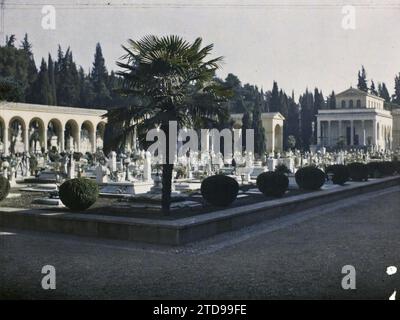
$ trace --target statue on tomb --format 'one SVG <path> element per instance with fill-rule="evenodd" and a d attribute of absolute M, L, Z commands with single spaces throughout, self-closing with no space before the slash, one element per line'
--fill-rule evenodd
<path fill-rule="evenodd" d="M 85 153 L 86 152 L 90 152 L 91 150 L 91 144 L 89 136 L 89 134 L 88 130 L 84 129 L 82 129 L 81 134 L 81 152 Z"/>
<path fill-rule="evenodd" d="M 21 124 L 18 124 L 18 126 L 17 131 L 12 140 L 13 148 L 13 152 L 16 153 L 22 152 L 26 151 L 23 149 L 25 149 L 22 136 L 22 128 Z"/>
<path fill-rule="evenodd" d="M 110 170 L 108 168 L 105 164 L 105 160 L 101 160 L 96 168 L 96 182 L 99 183 L 104 183 L 109 181 Z"/>
<path fill-rule="evenodd" d="M 74 138 L 70 135 L 69 135 L 66 140 L 66 150 L 68 151 L 72 151 L 74 148 Z"/>

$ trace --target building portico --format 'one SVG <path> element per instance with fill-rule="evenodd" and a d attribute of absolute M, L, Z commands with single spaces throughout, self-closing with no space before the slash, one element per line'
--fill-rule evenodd
<path fill-rule="evenodd" d="M 392 149 L 393 145 L 393 120 L 391 112 L 384 109 L 383 104 L 384 100 L 357 89 L 351 88 L 337 95 L 337 102 L 336 109 L 322 110 L 318 110 L 317 121 L 317 129 L 318 145 L 326 147 L 342 147 L 346 146 L 359 147 L 366 147 L 371 146 L 380 150 Z"/>
<path fill-rule="evenodd" d="M 98 148 L 102 148 L 106 121 L 103 116 L 107 111 L 100 109 L 90 109 L 42 105 L 7 102 L 4 101 L 0 103 L 0 153 L 7 155 L 11 153 L 34 152 L 46 151 L 55 148 L 59 151 L 68 151 L 72 150 L 83 153 L 88 152 L 95 152 Z"/>

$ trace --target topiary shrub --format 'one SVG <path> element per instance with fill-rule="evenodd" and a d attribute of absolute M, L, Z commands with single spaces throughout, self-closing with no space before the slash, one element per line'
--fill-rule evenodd
<path fill-rule="evenodd" d="M 265 172 L 258 175 L 256 182 L 258 188 L 265 196 L 282 197 L 287 190 L 289 185 L 289 181 L 288 177 L 284 174 L 279 172 Z"/>
<path fill-rule="evenodd" d="M 390 176 L 394 175 L 397 169 L 395 163 L 391 161 L 382 161 L 384 162 L 380 162 L 379 169 L 382 176 Z"/>
<path fill-rule="evenodd" d="M 367 163 L 368 170 L 368 174 L 370 178 L 378 178 L 382 177 L 382 174 L 379 167 L 380 167 L 380 162 L 374 161 Z"/>
<path fill-rule="evenodd" d="M 369 172 L 368 167 L 367 165 L 362 163 L 355 162 L 347 165 L 348 167 L 351 180 L 356 181 L 366 181 L 368 180 Z"/>
<path fill-rule="evenodd" d="M 10 190 L 10 185 L 9 180 L 2 176 L 0 176 L 0 201 L 4 200 L 8 195 Z"/>
<path fill-rule="evenodd" d="M 234 179 L 230 177 L 223 175 L 215 175 L 206 178 L 202 181 L 201 188 L 201 193 L 204 199 L 209 203 L 216 206 L 228 206 L 236 199 L 239 190 L 239 186 L 238 182 Z"/>
<path fill-rule="evenodd" d="M 323 185 L 326 179 L 326 177 L 325 173 L 321 170 L 317 168 L 312 166 L 307 166 L 309 167 L 305 167 L 301 168 L 296 172 L 295 177 L 296 182 L 301 189 L 310 190 L 316 190 L 320 189 L 322 185 Z"/>
<path fill-rule="evenodd" d="M 284 164 L 278 164 L 275 168 L 275 170 L 274 171 L 279 173 L 286 174 L 290 174 L 291 172 L 289 168 Z"/>
<path fill-rule="evenodd" d="M 70 209 L 75 211 L 80 210 L 85 210 L 95 203 L 98 197 L 99 191 L 98 186 L 96 182 L 85 178 L 77 178 L 75 179 L 67 180 L 60 186 L 59 191 L 59 195 L 60 199 L 64 205 Z"/>
<path fill-rule="evenodd" d="M 334 184 L 343 185 L 350 179 L 349 170 L 347 166 L 339 164 L 334 165 L 329 166 L 325 169 L 327 174 L 331 173 L 332 175 L 332 181 Z"/>

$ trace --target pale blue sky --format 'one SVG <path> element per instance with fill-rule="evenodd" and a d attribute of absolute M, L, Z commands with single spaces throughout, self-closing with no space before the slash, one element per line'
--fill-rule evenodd
<path fill-rule="evenodd" d="M 304 91 L 306 87 L 313 88 L 318 85 L 326 95 L 333 89 L 337 92 L 356 84 L 356 74 L 362 63 L 366 67 L 368 78 L 386 82 L 392 94 L 394 75 L 400 72 L 400 0 L 328 1 L 274 1 L 204 0 L 112 1 L 83 0 L 79 1 L 5 0 L 5 34 L 16 34 L 19 41 L 27 31 L 34 46 L 34 53 L 37 60 L 49 52 L 55 57 L 58 43 L 64 48 L 71 46 L 76 62 L 87 70 L 91 66 L 96 43 L 101 42 L 108 69 L 116 69 L 115 62 L 123 53 L 120 46 L 129 38 L 137 39 L 148 34 L 177 34 L 191 40 L 200 35 L 206 44 L 215 43 L 214 53 L 225 57 L 225 62 L 219 76 L 223 77 L 230 72 L 237 74 L 243 82 L 249 82 L 270 90 L 273 79 L 289 93 L 294 88 L 296 95 Z M 43 4 L 54 4 L 56 9 L 57 30 L 43 30 L 41 26 L 41 9 Z M 356 30 L 346 30 L 342 28 L 342 7 L 346 4 L 354 4 L 356 8 Z"/>

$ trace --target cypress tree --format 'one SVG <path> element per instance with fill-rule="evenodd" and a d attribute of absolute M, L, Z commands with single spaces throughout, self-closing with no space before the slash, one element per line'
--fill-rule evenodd
<path fill-rule="evenodd" d="M 385 83 L 383 82 L 381 85 L 379 82 L 378 87 L 378 91 L 379 97 L 384 98 L 386 103 L 390 103 L 391 99 L 391 98 Z"/>
<path fill-rule="evenodd" d="M 269 109 L 270 112 L 279 112 L 280 108 L 280 101 L 279 90 L 278 85 L 276 81 L 273 82 L 273 87 L 271 92 L 271 96 L 270 100 Z"/>
<path fill-rule="evenodd" d="M 96 106 L 106 106 L 109 104 L 110 96 L 110 92 L 107 86 L 108 78 L 108 74 L 107 70 L 105 66 L 105 61 L 103 56 L 101 47 L 99 43 L 97 43 L 94 57 L 93 68 L 91 72 L 91 81 L 92 81 L 95 98 L 93 102 Z"/>
<path fill-rule="evenodd" d="M 368 92 L 368 87 L 367 83 L 366 72 L 364 67 L 363 65 L 361 71 L 358 72 L 358 86 L 357 84 L 358 89 L 362 90 L 363 91 Z"/>
<path fill-rule="evenodd" d="M 332 91 L 332 92 L 328 99 L 328 108 L 331 109 L 336 109 L 336 96 L 334 91 Z"/>
<path fill-rule="evenodd" d="M 36 93 L 32 90 L 33 83 L 35 82 L 38 75 L 38 73 L 33 54 L 32 50 L 32 46 L 28 39 L 28 35 L 26 33 L 20 47 L 22 51 L 26 56 L 28 62 L 27 69 L 27 85 L 25 94 L 26 96 L 26 101 L 29 102 L 33 102 L 34 97 Z"/>
<path fill-rule="evenodd" d="M 393 102 L 397 104 L 400 104 L 400 72 L 398 76 L 397 74 L 395 78 L 395 83 L 394 90 L 395 90 L 393 98 Z"/>
<path fill-rule="evenodd" d="M 55 74 L 55 69 L 54 71 L 55 65 L 50 54 L 48 56 L 48 73 L 50 89 L 50 96 L 51 98 L 49 102 L 50 105 L 57 105 L 56 89 Z"/>
<path fill-rule="evenodd" d="M 32 86 L 33 91 L 32 100 L 33 103 L 48 105 L 52 98 L 51 93 L 47 67 L 46 63 L 44 59 L 42 59 L 39 73 L 33 85 Z"/>
<path fill-rule="evenodd" d="M 373 80 L 371 80 L 370 93 L 374 95 L 378 96 L 378 93 L 376 89 L 375 84 Z"/>
<path fill-rule="evenodd" d="M 243 150 L 245 150 L 247 141 L 246 140 L 246 131 L 247 129 L 251 129 L 251 123 L 250 114 L 248 110 L 246 109 L 243 115 L 242 120 L 242 144 Z"/>
<path fill-rule="evenodd" d="M 257 94 L 256 96 L 254 108 L 253 113 L 253 124 L 252 126 L 254 130 L 254 152 L 260 156 L 260 157 L 265 154 L 265 131 L 262 124 L 261 113 L 261 107 L 262 107 L 260 94 Z"/>

